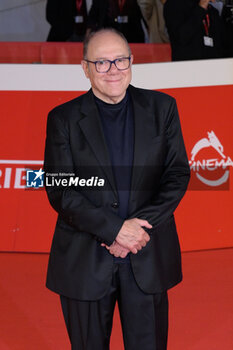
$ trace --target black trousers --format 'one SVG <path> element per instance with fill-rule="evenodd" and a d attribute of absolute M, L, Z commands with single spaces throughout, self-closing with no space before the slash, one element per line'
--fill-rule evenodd
<path fill-rule="evenodd" d="M 125 350 L 167 350 L 168 318 L 168 301 L 167 292 L 160 294 L 145 294 L 139 288 L 134 278 L 130 263 L 114 263 L 112 283 L 108 292 L 102 299 L 95 301 L 80 301 L 61 296 L 61 302 L 63 313 L 71 343 L 71 350 L 109 350 L 110 335 L 111 335 L 113 315 L 116 301 L 118 301 L 120 316 L 122 325 L 124 344 Z"/>

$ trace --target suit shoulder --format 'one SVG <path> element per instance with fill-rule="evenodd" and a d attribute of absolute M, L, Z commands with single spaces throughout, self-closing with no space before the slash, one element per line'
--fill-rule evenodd
<path fill-rule="evenodd" d="M 54 118 L 55 117 L 60 118 L 58 117 L 62 118 L 62 116 L 65 116 L 67 118 L 72 114 L 73 110 L 79 109 L 82 104 L 83 100 L 88 93 L 88 92 L 75 98 L 59 105 L 55 107 L 51 110 L 49 112 L 49 116 Z"/>
<path fill-rule="evenodd" d="M 146 89 L 138 88 L 131 86 L 130 88 L 130 92 L 136 97 L 135 95 L 137 95 L 137 98 L 146 100 L 151 103 L 153 101 L 162 105 L 164 104 L 168 106 L 172 104 L 176 103 L 176 102 L 175 98 L 165 93 L 158 91 Z"/>

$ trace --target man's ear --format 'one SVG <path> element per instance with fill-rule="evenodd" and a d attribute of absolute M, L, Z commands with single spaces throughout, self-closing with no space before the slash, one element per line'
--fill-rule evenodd
<path fill-rule="evenodd" d="M 82 67 L 86 77 L 89 79 L 89 70 L 88 63 L 86 61 L 82 60 L 81 63 Z"/>
<path fill-rule="evenodd" d="M 130 62 L 132 65 L 134 58 L 134 57 L 131 53 L 131 55 L 130 58 L 131 56 Z"/>

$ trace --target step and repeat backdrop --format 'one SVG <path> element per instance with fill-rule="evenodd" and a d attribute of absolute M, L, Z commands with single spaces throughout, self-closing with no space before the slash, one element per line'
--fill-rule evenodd
<path fill-rule="evenodd" d="M 176 212 L 177 223 L 182 250 L 185 251 L 229 247 L 233 247 L 233 190 L 232 186 L 233 148 L 233 59 L 184 62 L 138 64 L 133 67 L 133 85 L 140 87 L 162 91 L 176 98 L 180 115 L 183 133 L 191 170 L 191 179 L 188 191 Z M 32 65 L 0 64 L 0 218 L 0 251 L 29 252 L 49 252 L 57 215 L 49 205 L 44 188 L 26 188 L 26 170 L 37 171 L 38 176 L 36 182 L 40 181 L 40 170 L 43 166 L 43 160 L 47 114 L 54 107 L 82 94 L 90 88 L 88 80 L 84 76 L 80 65 Z"/>

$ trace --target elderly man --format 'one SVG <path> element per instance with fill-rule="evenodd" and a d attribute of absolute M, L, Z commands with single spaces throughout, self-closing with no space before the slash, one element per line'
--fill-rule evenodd
<path fill-rule="evenodd" d="M 182 280 L 180 250 L 173 213 L 184 194 L 189 180 L 189 168 L 181 131 L 175 100 L 171 97 L 162 93 L 139 89 L 129 85 L 131 80 L 131 66 L 133 59 L 128 43 L 122 34 L 112 29 L 103 29 L 90 35 L 84 43 L 84 57 L 82 65 L 85 74 L 91 84 L 91 89 L 85 94 L 52 110 L 48 118 L 45 157 L 45 171 L 62 174 L 66 172 L 87 178 L 92 175 L 105 180 L 103 189 L 74 185 L 66 187 L 59 186 L 47 187 L 48 198 L 53 207 L 58 213 L 58 217 L 48 266 L 47 287 L 60 295 L 63 312 L 72 347 L 78 350 L 108 350 L 114 309 L 116 301 L 118 302 L 123 332 L 125 350 L 165 350 L 167 341 L 168 315 L 167 290 Z"/>

